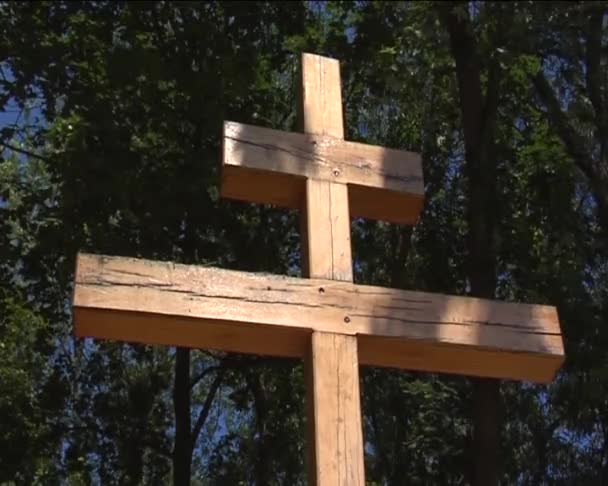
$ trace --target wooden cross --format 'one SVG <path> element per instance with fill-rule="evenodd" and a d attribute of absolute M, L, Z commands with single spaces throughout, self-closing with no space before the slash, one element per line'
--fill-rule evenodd
<path fill-rule="evenodd" d="M 306 366 L 310 461 L 310 483 L 322 486 L 355 486 L 364 484 L 364 445 L 360 411 L 359 364 L 541 382 L 550 382 L 565 358 L 557 313 L 554 307 L 511 303 L 352 284 L 350 217 L 357 216 L 413 225 L 423 204 L 422 166 L 418 154 L 344 141 L 339 66 L 336 60 L 303 53 L 300 115 L 304 133 L 290 133 L 228 122 L 224 126 L 222 193 L 224 197 L 301 209 L 304 215 L 302 227 L 303 267 L 309 278 L 303 279 L 117 257 L 78 255 L 73 309 L 76 335 L 135 342 L 304 358 Z"/>

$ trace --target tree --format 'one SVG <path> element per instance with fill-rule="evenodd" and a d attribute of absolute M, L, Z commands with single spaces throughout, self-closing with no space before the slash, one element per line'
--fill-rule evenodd
<path fill-rule="evenodd" d="M 462 126 L 465 148 L 466 172 L 469 194 L 467 213 L 468 230 L 467 253 L 468 276 L 471 295 L 489 298 L 495 297 L 496 279 L 496 250 L 494 240 L 496 224 L 496 155 L 495 143 L 497 116 L 499 107 L 501 70 L 498 60 L 493 56 L 483 64 L 473 29 L 467 4 L 443 7 L 442 17 L 449 35 L 451 51 L 455 61 L 459 92 Z M 498 380 L 476 379 L 474 391 L 474 470 L 471 482 L 476 485 L 497 485 L 499 480 L 500 434 L 500 392 Z M 497 36 L 500 31 L 490 23 L 488 36 Z M 481 83 L 484 70 L 486 74 L 485 86 Z"/>
<path fill-rule="evenodd" d="M 4 448 L 17 443 L 0 460 L 1 479 L 24 484 L 87 483 L 305 484 L 302 368 L 294 361 L 77 340 L 72 337 L 69 310 L 75 253 L 86 251 L 287 274 L 299 274 L 298 215 L 274 208 L 219 201 L 219 138 L 223 119 L 294 130 L 297 55 L 304 49 L 341 59 L 347 138 L 422 152 L 426 189 L 425 210 L 414 229 L 356 219 L 352 224 L 356 280 L 360 283 L 557 304 L 566 338 L 568 361 L 554 384 L 546 387 L 505 382 L 474 386 L 467 378 L 364 368 L 362 375 L 367 478 L 375 484 L 462 484 L 468 482 L 519 484 L 601 484 L 608 475 L 608 384 L 605 361 L 608 290 L 605 234 L 602 230 L 601 125 L 606 74 L 604 5 L 581 2 L 575 5 L 519 3 L 294 2 L 97 2 L 0 3 L 0 100 L 10 120 L 0 128 L 0 323 L 0 344 L 10 351 L 0 356 Z M 488 397 L 488 405 L 471 407 L 474 395 Z"/>
<path fill-rule="evenodd" d="M 567 152 L 576 166 L 586 178 L 595 199 L 599 221 L 605 231 L 608 226 L 608 121 L 606 93 L 608 89 L 605 73 L 607 60 L 605 52 L 605 20 L 608 15 L 608 8 L 604 2 L 579 4 L 566 8 L 552 10 L 549 25 L 535 41 L 543 68 L 533 76 L 533 82 L 548 119 L 562 141 Z M 564 34 L 558 37 L 552 34 L 558 30 Z M 563 93 L 569 93 L 567 97 L 556 94 L 556 90 Z"/>

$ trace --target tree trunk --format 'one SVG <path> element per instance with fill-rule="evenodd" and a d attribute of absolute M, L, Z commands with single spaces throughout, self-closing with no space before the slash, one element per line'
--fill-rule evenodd
<path fill-rule="evenodd" d="M 192 452 L 192 447 L 190 430 L 191 426 L 190 413 L 190 350 L 186 348 L 176 348 L 175 366 L 174 387 L 173 393 L 175 417 L 175 439 L 173 455 L 173 482 L 174 486 L 185 486 L 190 485 Z"/>
<path fill-rule="evenodd" d="M 260 368 L 257 373 L 253 373 L 247 376 L 248 385 L 253 396 L 254 403 L 256 430 L 258 438 L 257 443 L 257 455 L 254 466 L 255 484 L 261 486 L 271 483 L 270 453 L 271 453 L 267 428 L 267 424 L 268 406 L 264 388 L 260 378 L 263 371 Z"/>
<path fill-rule="evenodd" d="M 495 228 L 495 209 L 496 171 L 493 140 L 498 106 L 498 68 L 495 64 L 489 69 L 486 93 L 482 89 L 481 63 L 466 4 L 449 4 L 439 10 L 448 32 L 452 54 L 455 59 L 465 146 L 465 171 L 467 176 L 469 193 L 467 213 L 468 230 L 467 253 L 467 270 L 471 294 L 478 297 L 494 298 L 496 280 L 495 264 L 496 260 L 493 236 Z M 474 407 L 471 484 L 478 486 L 498 485 L 500 473 L 500 381 L 493 379 L 474 379 Z"/>

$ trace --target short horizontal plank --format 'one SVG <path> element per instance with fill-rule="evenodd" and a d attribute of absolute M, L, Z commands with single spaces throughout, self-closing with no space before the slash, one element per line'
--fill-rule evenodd
<path fill-rule="evenodd" d="M 416 153 L 345 141 L 334 137 L 280 131 L 226 121 L 224 127 L 222 181 L 222 197 L 261 203 L 269 203 L 292 208 L 300 208 L 304 191 L 304 180 L 308 178 L 348 184 L 352 217 L 362 217 L 406 224 L 411 224 L 415 222 L 422 207 L 424 192 L 421 159 Z"/>
<path fill-rule="evenodd" d="M 84 255 L 78 257 L 74 302 L 76 335 L 157 344 L 167 344 L 282 356 L 304 356 L 307 336 L 315 330 L 357 336 L 361 362 L 372 365 L 543 382 L 549 382 L 563 362 L 564 352 L 557 313 L 554 307 L 503 302 L 390 289 L 319 279 L 303 279 L 127 258 Z"/>

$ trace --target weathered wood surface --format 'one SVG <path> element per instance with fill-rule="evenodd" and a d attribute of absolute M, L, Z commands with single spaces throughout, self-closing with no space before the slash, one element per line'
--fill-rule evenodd
<path fill-rule="evenodd" d="M 306 198 L 302 212 L 303 224 L 301 241 L 306 255 L 304 271 L 307 277 L 347 281 L 353 281 L 350 233 L 350 221 L 346 186 L 325 181 L 308 180 L 306 184 Z"/>
<path fill-rule="evenodd" d="M 356 337 L 334 333 L 313 332 L 310 338 L 310 349 L 305 361 L 307 384 L 307 396 L 309 436 L 315 439 L 310 442 L 311 454 L 310 475 L 314 478 L 313 485 L 365 486 L 363 438 L 360 403 L 359 367 Z"/>
<path fill-rule="evenodd" d="M 368 218 L 408 224 L 415 222 L 422 207 L 424 190 L 420 156 L 415 153 L 346 141 L 335 137 L 287 132 L 229 122 L 224 124 L 222 183 L 222 197 L 261 203 L 269 203 L 292 208 L 300 208 L 306 178 L 344 184 L 348 185 L 351 216 Z"/>
<path fill-rule="evenodd" d="M 284 356 L 305 356 L 307 334 L 316 331 L 358 336 L 360 362 L 372 365 L 544 382 L 551 381 L 565 357 L 556 309 L 549 306 L 510 303 L 463 297 L 397 290 L 321 279 L 304 279 L 126 258 L 82 255 L 78 259 L 74 300 L 76 335 L 157 344 L 178 345 Z M 268 343 L 269 335 L 280 331 L 280 337 Z M 181 334 L 187 321 L 187 337 Z"/>
<path fill-rule="evenodd" d="M 344 129 L 341 90 L 341 81 L 339 61 L 335 59 L 308 53 L 303 53 L 301 57 L 300 70 L 302 86 L 299 95 L 298 115 L 302 131 L 307 134 L 326 135 L 340 139 L 344 139 Z"/>
<path fill-rule="evenodd" d="M 311 335 L 304 365 L 307 378 L 307 417 L 309 460 L 309 483 L 318 486 L 365 486 L 364 453 L 359 387 L 359 366 L 356 336 L 315 331 Z M 306 179 L 306 196 L 302 202 L 303 231 L 300 237 L 304 256 L 302 268 L 307 277 L 353 282 L 348 188 L 342 181 L 310 177 Z M 302 85 L 301 89 L 300 118 L 303 131 L 310 135 L 326 135 L 340 139 L 344 136 L 343 127 L 339 62 L 333 59 L 303 53 L 301 61 Z M 340 176 L 339 169 L 334 168 L 334 179 Z"/>

